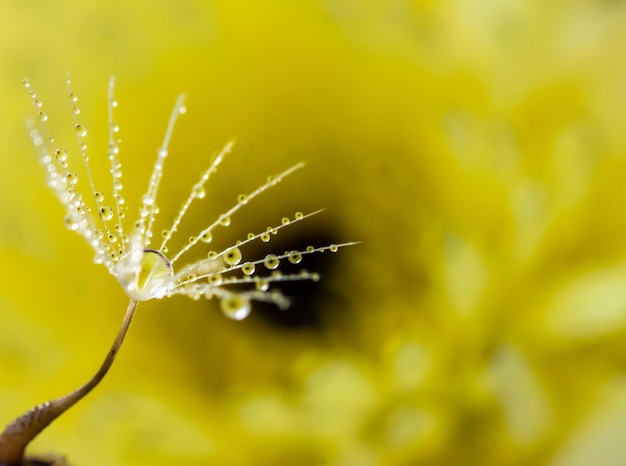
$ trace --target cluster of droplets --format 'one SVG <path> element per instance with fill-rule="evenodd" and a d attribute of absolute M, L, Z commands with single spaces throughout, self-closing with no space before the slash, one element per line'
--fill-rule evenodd
<path fill-rule="evenodd" d="M 142 197 L 138 219 L 126 233 L 123 225 L 127 210 L 122 190 L 122 166 L 118 157 L 120 149 L 119 127 L 114 121 L 114 109 L 119 105 L 114 97 L 114 79 L 109 82 L 108 103 L 109 137 L 107 155 L 110 163 L 111 187 L 111 200 L 95 187 L 90 167 L 86 141 L 87 127 L 77 119 L 81 109 L 68 77 L 67 86 L 75 133 L 92 199 L 88 203 L 77 189 L 78 175 L 70 170 L 66 151 L 57 147 L 47 128 L 48 115 L 43 109 L 43 105 L 26 78 L 23 83 L 28 90 L 39 118 L 39 126 L 29 122 L 30 136 L 39 153 L 41 162 L 46 169 L 48 182 L 66 209 L 66 226 L 84 237 L 95 251 L 95 262 L 104 264 L 134 302 L 183 294 L 193 299 L 208 298 L 219 298 L 224 315 L 240 321 L 250 313 L 252 301 L 267 301 L 285 309 L 289 304 L 288 299 L 270 285 L 278 282 L 304 280 L 318 281 L 320 275 L 303 269 L 296 273 L 284 274 L 279 269 L 282 260 L 294 265 L 300 264 L 306 255 L 328 251 L 335 252 L 341 247 L 356 243 L 345 243 L 320 247 L 309 246 L 302 250 L 286 251 L 282 254 L 269 254 L 260 259 L 244 261 L 242 248 L 255 241 L 267 243 L 282 229 L 311 217 L 322 210 L 304 214 L 298 211 L 293 218 L 283 217 L 278 224 L 258 233 L 250 233 L 243 239 L 220 251 L 210 251 L 205 258 L 186 265 L 175 272 L 174 265 L 180 257 L 196 245 L 211 243 L 215 228 L 230 226 L 232 216 L 256 197 L 302 167 L 304 163 L 299 163 L 277 175 L 269 177 L 265 183 L 250 193 L 239 195 L 234 205 L 205 228 L 192 237 L 179 251 L 168 258 L 168 243 L 178 229 L 193 200 L 204 200 L 206 183 L 232 148 L 234 142 L 229 142 L 213 159 L 208 169 L 203 172 L 180 209 L 170 228 L 161 232 L 162 243 L 158 249 L 151 246 L 155 218 L 159 211 L 156 200 L 171 137 L 177 117 L 186 112 L 183 94 L 178 98 L 170 118 L 162 145 L 157 152 L 157 157 L 146 193 Z M 243 291 L 240 285 L 248 285 Z"/>

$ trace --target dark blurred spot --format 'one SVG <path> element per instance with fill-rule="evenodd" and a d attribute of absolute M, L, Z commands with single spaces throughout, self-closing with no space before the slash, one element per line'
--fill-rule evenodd
<path fill-rule="evenodd" d="M 273 327 L 289 330 L 305 329 L 314 330 L 321 330 L 324 323 L 324 310 L 325 304 L 333 300 L 333 295 L 330 280 L 333 268 L 337 266 L 342 254 L 342 249 L 337 253 L 326 252 L 304 255 L 301 263 L 296 265 L 289 263 L 287 259 L 282 260 L 279 269 L 284 275 L 291 274 L 296 274 L 303 269 L 320 274 L 320 280 L 316 282 L 309 280 L 290 281 L 274 283 L 272 288 L 280 290 L 290 300 L 291 304 L 289 308 L 285 310 L 279 309 L 275 304 L 255 302 L 251 319 L 260 319 Z M 292 237 L 281 238 L 279 235 L 270 241 L 272 252 L 277 253 L 294 250 L 303 250 L 308 246 L 321 247 L 337 242 L 338 236 L 329 232 L 316 231 L 308 232 Z M 258 256 L 263 258 L 264 252 L 259 252 Z"/>

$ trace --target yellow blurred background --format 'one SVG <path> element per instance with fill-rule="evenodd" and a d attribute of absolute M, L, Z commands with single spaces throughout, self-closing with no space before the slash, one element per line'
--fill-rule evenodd
<path fill-rule="evenodd" d="M 194 207 L 184 229 L 191 235 L 268 177 L 304 159 L 309 164 L 235 217 L 221 239 L 226 244 L 299 211 L 328 210 L 280 237 L 293 246 L 359 240 L 364 243 L 302 264 L 323 273 L 321 282 L 293 290 L 297 299 L 286 315 L 261 305 L 242 323 L 223 318 L 216 302 L 175 298 L 142 304 L 125 345 L 104 384 L 36 439 L 29 452 L 63 454 L 76 466 L 184 464 L 245 465 L 626 465 L 626 109 L 626 5 L 620 0 L 530 1 L 465 0 L 137 1 L 3 2 L 0 18 L 0 252 L 0 425 L 40 402 L 64 394 L 91 377 L 109 347 L 126 306 L 126 296 L 104 267 L 94 265 L 87 244 L 63 226 L 63 209 L 47 186 L 23 122 L 35 114 L 21 81 L 27 75 L 44 103 L 53 136 L 76 157 L 65 79 L 69 71 L 80 106 L 97 183 L 106 183 L 106 93 L 109 76 L 115 74 L 125 191 L 134 217 L 177 93 L 187 92 L 188 111 L 177 124 L 159 202 L 164 221 L 171 219 L 214 152 L 235 136 L 238 144 L 210 184 L 205 202 Z"/>

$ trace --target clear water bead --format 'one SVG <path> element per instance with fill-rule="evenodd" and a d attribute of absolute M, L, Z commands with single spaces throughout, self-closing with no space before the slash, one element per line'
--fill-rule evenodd
<path fill-rule="evenodd" d="M 240 262 L 242 258 L 242 254 L 239 248 L 235 247 L 227 251 L 224 255 L 224 260 L 227 265 L 232 266 L 236 265 Z"/>
<path fill-rule="evenodd" d="M 81 137 L 85 137 L 86 136 L 88 131 L 86 126 L 83 124 L 76 124 L 74 128 L 76 134 Z"/>
<path fill-rule="evenodd" d="M 246 263 L 242 265 L 241 269 L 244 275 L 250 276 L 254 274 L 255 270 L 255 265 L 252 263 Z"/>
<path fill-rule="evenodd" d="M 234 293 L 223 298 L 220 303 L 221 309 L 225 316 L 234 320 L 242 320 L 250 314 L 251 308 L 250 300 Z"/>
<path fill-rule="evenodd" d="M 207 280 L 210 285 L 217 286 L 221 285 L 223 282 L 222 274 L 216 274 L 208 275 Z"/>
<path fill-rule="evenodd" d="M 301 262 L 302 258 L 302 254 L 298 251 L 292 251 L 288 253 L 288 258 L 289 262 L 293 264 L 297 264 Z"/>
<path fill-rule="evenodd" d="M 59 149 L 56 149 L 55 152 L 55 156 L 59 163 L 65 163 L 67 160 L 67 152 L 63 150 Z"/>
<path fill-rule="evenodd" d="M 205 197 L 206 193 L 204 188 L 200 185 L 195 185 L 193 189 L 192 195 L 196 198 L 201 199 L 203 199 Z"/>
<path fill-rule="evenodd" d="M 256 285 L 255 285 L 257 290 L 265 292 L 266 291 L 269 289 L 269 281 L 264 279 L 260 279 L 256 281 Z"/>
<path fill-rule="evenodd" d="M 107 206 L 101 206 L 99 211 L 101 216 L 103 220 L 108 221 L 112 219 L 113 215 L 113 210 L 111 207 Z"/>
<path fill-rule="evenodd" d="M 273 254 L 269 254 L 264 258 L 264 263 L 265 267 L 271 270 L 272 270 L 276 269 L 279 265 L 280 262 L 277 256 Z"/>

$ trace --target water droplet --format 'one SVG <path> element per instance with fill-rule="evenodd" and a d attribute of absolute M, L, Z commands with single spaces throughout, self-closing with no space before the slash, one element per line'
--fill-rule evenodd
<path fill-rule="evenodd" d="M 85 125 L 81 124 L 76 124 L 74 128 L 77 135 L 81 137 L 85 137 L 87 134 L 87 128 Z"/>
<path fill-rule="evenodd" d="M 290 223 L 290 219 L 286 217 L 283 217 L 281 220 L 282 225 L 288 225 Z"/>
<path fill-rule="evenodd" d="M 242 265 L 241 269 L 244 274 L 245 275 L 249 276 L 255 273 L 255 266 L 253 263 L 249 263 L 249 262 Z"/>
<path fill-rule="evenodd" d="M 47 113 L 42 111 L 43 112 L 39 112 L 38 116 L 39 116 L 40 121 L 44 122 L 48 120 L 48 115 Z"/>
<path fill-rule="evenodd" d="M 245 194 L 240 194 L 237 199 L 237 202 L 240 204 L 246 204 L 248 200 L 248 196 Z"/>
<path fill-rule="evenodd" d="M 56 149 L 55 152 L 55 156 L 57 160 L 61 163 L 65 163 L 67 159 L 67 155 L 66 151 L 60 149 Z"/>
<path fill-rule="evenodd" d="M 302 254 L 298 251 L 291 251 L 288 255 L 288 259 L 290 263 L 295 264 L 296 264 L 300 263 L 302 259 Z"/>
<path fill-rule="evenodd" d="M 210 243 L 212 240 L 213 239 L 212 234 L 210 231 L 207 231 L 203 233 L 202 234 L 200 237 L 201 241 L 205 243 Z"/>
<path fill-rule="evenodd" d="M 222 216 L 219 222 L 221 226 L 227 227 L 230 225 L 231 221 L 230 217 L 228 216 Z"/>
<path fill-rule="evenodd" d="M 267 183 L 271 185 L 275 185 L 276 184 L 278 180 L 276 176 L 272 175 L 267 178 Z"/>
<path fill-rule="evenodd" d="M 94 195 L 95 199 L 97 203 L 100 203 L 104 201 L 104 194 L 101 192 L 95 192 Z"/>
<path fill-rule="evenodd" d="M 202 199 L 205 197 L 206 193 L 204 189 L 201 185 L 194 185 L 192 193 L 193 197 L 200 199 Z"/>
<path fill-rule="evenodd" d="M 247 238 L 249 240 L 253 240 L 255 238 L 255 234 L 253 233 L 248 233 Z"/>
<path fill-rule="evenodd" d="M 260 239 L 264 242 L 269 242 L 270 240 L 270 234 L 268 233 L 263 233 L 260 237 Z"/>
<path fill-rule="evenodd" d="M 209 251 L 207 255 L 207 258 L 210 259 L 214 259 L 217 255 L 216 251 Z"/>
<path fill-rule="evenodd" d="M 242 259 L 242 255 L 240 249 L 236 247 L 234 247 L 225 253 L 224 257 L 224 261 L 225 261 L 227 265 L 233 266 L 238 264 L 241 260 Z"/>
<path fill-rule="evenodd" d="M 33 105 L 37 108 L 42 108 L 43 104 L 41 100 L 37 98 L 33 100 Z"/>
<path fill-rule="evenodd" d="M 276 269 L 279 265 L 279 260 L 277 256 L 273 254 L 269 254 L 264 258 L 264 263 L 265 267 L 271 270 L 272 270 Z"/>
<path fill-rule="evenodd" d="M 186 278 L 186 280 L 191 282 L 196 280 L 197 279 L 197 275 L 194 273 L 189 273 Z"/>
<path fill-rule="evenodd" d="M 334 253 L 338 251 L 339 247 L 335 244 L 332 244 L 329 246 L 329 250 Z"/>
<path fill-rule="evenodd" d="M 222 311 L 226 317 L 235 320 L 241 320 L 245 318 L 250 314 L 251 308 L 250 300 L 239 295 L 233 294 L 221 299 L 220 306 Z"/>
<path fill-rule="evenodd" d="M 306 252 L 309 253 L 311 253 L 315 251 L 315 248 L 312 246 L 307 246 L 306 248 Z"/>
<path fill-rule="evenodd" d="M 190 236 L 189 239 L 189 244 L 194 244 L 196 241 L 196 237 L 192 236 Z"/>
<path fill-rule="evenodd" d="M 73 231 L 76 231 L 78 228 L 78 223 L 73 220 L 71 216 L 69 216 L 69 215 L 65 217 L 64 222 L 67 228 Z"/>
<path fill-rule="evenodd" d="M 25 88 L 30 88 L 30 83 L 28 79 L 24 79 L 23 78 L 22 83 Z"/>
<path fill-rule="evenodd" d="M 75 185 L 77 183 L 78 179 L 78 178 L 77 174 L 73 173 L 68 173 L 67 176 L 67 183 L 71 186 Z"/>
<path fill-rule="evenodd" d="M 304 216 L 302 212 L 296 212 L 295 215 L 295 219 L 297 220 L 301 220 Z"/>
<path fill-rule="evenodd" d="M 169 230 L 165 229 L 163 229 L 161 233 L 161 235 L 164 239 L 165 238 L 168 236 L 169 232 Z"/>
<path fill-rule="evenodd" d="M 113 217 L 113 210 L 111 207 L 107 206 L 101 206 L 99 211 L 103 220 L 108 221 Z"/>
<path fill-rule="evenodd" d="M 74 93 L 70 93 L 68 97 L 70 102 L 77 102 L 78 98 L 77 97 Z"/>
<path fill-rule="evenodd" d="M 207 279 L 209 284 L 211 285 L 218 286 L 222 284 L 223 280 L 222 275 L 220 274 L 211 274 L 213 275 L 209 275 Z"/>
<path fill-rule="evenodd" d="M 260 279 L 256 281 L 256 285 L 257 290 L 262 291 L 267 291 L 269 288 L 269 281 L 268 281 L 264 279 Z"/>

